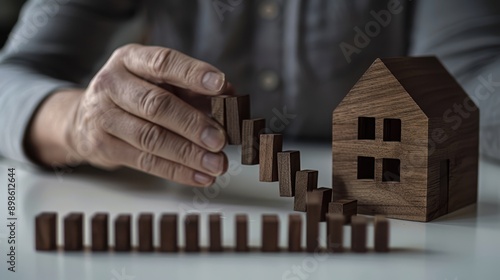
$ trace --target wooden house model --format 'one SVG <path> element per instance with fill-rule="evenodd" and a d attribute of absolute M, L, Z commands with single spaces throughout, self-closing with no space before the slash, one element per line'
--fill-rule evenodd
<path fill-rule="evenodd" d="M 332 124 L 333 136 L 332 140 L 333 160 L 333 200 L 344 198 L 358 200 L 358 214 L 382 214 L 389 217 L 417 221 L 428 221 L 476 202 L 477 198 L 478 163 L 479 111 L 475 104 L 436 58 L 431 57 L 397 58 L 377 59 L 369 68 L 333 112 Z"/>

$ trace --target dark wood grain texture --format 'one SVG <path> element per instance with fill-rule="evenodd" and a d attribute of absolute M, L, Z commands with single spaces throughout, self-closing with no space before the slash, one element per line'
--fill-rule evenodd
<path fill-rule="evenodd" d="M 185 237 L 185 252 L 198 252 L 200 251 L 199 240 L 199 215 L 197 214 L 187 214 L 184 221 Z"/>
<path fill-rule="evenodd" d="M 91 225 L 92 251 L 105 251 L 109 250 L 109 213 L 96 213 L 91 220 Z"/>
<path fill-rule="evenodd" d="M 288 251 L 291 252 L 298 252 L 302 251 L 301 243 L 302 235 L 302 216 L 299 214 L 290 214 L 288 218 Z"/>
<path fill-rule="evenodd" d="M 379 215 L 376 215 L 374 219 L 374 250 L 377 252 L 388 252 L 389 250 L 389 223 L 388 219 L 383 216 Z"/>
<path fill-rule="evenodd" d="M 43 212 L 36 216 L 35 221 L 35 242 L 36 250 L 43 251 L 49 251 L 56 250 L 57 244 L 57 213 L 53 212 Z"/>
<path fill-rule="evenodd" d="M 279 252 L 279 219 L 277 215 L 265 214 L 267 215 L 262 215 L 262 243 L 261 252 Z"/>
<path fill-rule="evenodd" d="M 318 196 L 320 200 L 320 221 L 326 221 L 326 215 L 328 212 L 329 208 L 329 204 L 331 200 L 332 194 L 332 189 L 330 188 L 321 187 L 321 188 L 314 189 L 311 193 L 310 191 L 309 194 L 313 194 Z"/>
<path fill-rule="evenodd" d="M 420 221 L 428 221 L 476 202 L 477 198 L 479 130 L 479 110 L 475 104 L 435 56 L 415 58 L 402 57 L 377 59 L 364 74 L 333 112 L 332 136 L 333 180 L 334 200 L 341 198 L 358 200 L 359 213 L 372 215 L 379 214 L 392 218 Z M 358 157 L 371 158 L 369 164 L 359 164 Z M 369 128 L 363 118 L 373 118 L 373 127 Z M 359 136 L 361 130 L 370 130 L 369 134 Z M 396 165 L 389 164 L 389 160 L 399 161 Z M 374 137 L 370 138 L 365 136 L 372 133 Z M 442 170 L 443 166 L 449 170 Z"/>
<path fill-rule="evenodd" d="M 213 118 L 225 129 L 227 129 L 226 116 L 226 110 L 225 99 L 227 96 L 222 95 L 224 96 L 215 96 L 211 98 L 211 113 Z"/>
<path fill-rule="evenodd" d="M 212 252 L 220 252 L 223 250 L 222 245 L 222 241 L 221 220 L 221 215 L 217 213 L 218 214 L 210 214 L 209 217 L 209 241 L 210 239 L 209 247 L 209 251 Z"/>
<path fill-rule="evenodd" d="M 242 155 L 241 161 L 243 165 L 252 165 L 259 164 L 260 135 L 265 132 L 266 122 L 264 118 L 257 119 L 243 120 L 242 127 L 243 130 L 242 135 Z"/>
<path fill-rule="evenodd" d="M 243 95 L 241 96 L 231 96 L 225 98 L 226 114 L 226 119 L 228 139 L 228 144 L 233 145 L 240 145 L 242 142 L 242 122 L 246 119 L 250 119 L 250 100 L 248 95 Z"/>
<path fill-rule="evenodd" d="M 312 191 L 317 188 L 318 182 L 318 170 L 301 170 L 296 172 L 295 194 L 294 203 L 294 210 L 304 212 L 306 211 L 306 195 L 308 191 Z"/>
<path fill-rule="evenodd" d="M 260 174 L 259 172 L 260 181 L 265 182 L 273 182 L 278 181 L 278 172 L 277 153 L 282 151 L 283 139 L 281 134 L 260 134 L 260 146 L 259 155 L 260 167 L 259 165 Z"/>
<path fill-rule="evenodd" d="M 153 213 L 141 213 L 138 218 L 138 251 L 143 252 L 149 252 L 153 251 Z"/>
<path fill-rule="evenodd" d="M 64 251 L 79 251 L 83 249 L 83 213 L 69 213 L 64 219 Z"/>
<path fill-rule="evenodd" d="M 329 203 L 329 206 L 328 213 L 336 214 L 340 214 L 344 215 L 345 219 L 345 223 L 347 224 L 351 222 L 351 217 L 357 215 L 357 200 L 344 199 L 340 199 Z"/>
<path fill-rule="evenodd" d="M 277 153 L 278 159 L 278 174 L 280 194 L 281 197 L 293 197 L 295 194 L 296 172 L 300 170 L 300 151 L 284 151 Z"/>
<path fill-rule="evenodd" d="M 362 216 L 354 216 L 351 220 L 351 251 L 359 253 L 363 253 L 367 251 L 367 219 Z"/>
<path fill-rule="evenodd" d="M 131 250 L 131 214 L 121 214 L 116 217 L 114 222 L 115 238 L 115 244 L 114 250 L 118 252 L 125 252 Z"/>
<path fill-rule="evenodd" d="M 178 252 L 178 214 L 174 213 L 166 213 L 162 215 L 160 221 L 160 251 L 165 252 Z"/>
<path fill-rule="evenodd" d="M 236 239 L 235 250 L 237 252 L 246 252 L 249 250 L 248 243 L 248 216 L 244 214 L 237 214 L 239 215 L 235 215 L 235 231 Z"/>
<path fill-rule="evenodd" d="M 326 216 L 327 222 L 327 247 L 328 251 L 333 252 L 344 252 L 343 243 L 343 226 L 345 222 L 344 219 L 344 215 L 340 214 L 332 214 L 328 213 Z"/>
<path fill-rule="evenodd" d="M 307 196 L 307 201 L 306 224 L 306 252 L 315 252 L 318 248 L 319 224 L 321 216 L 321 198 L 318 193 L 310 192 Z"/>

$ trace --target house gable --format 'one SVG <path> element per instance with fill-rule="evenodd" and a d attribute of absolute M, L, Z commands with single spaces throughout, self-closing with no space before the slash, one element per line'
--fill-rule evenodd
<path fill-rule="evenodd" d="M 333 155 L 333 183 L 334 199 L 343 198 L 358 199 L 358 212 L 366 214 L 384 214 L 390 217 L 422 221 L 426 219 L 428 127 L 428 118 L 406 91 L 381 60 L 377 59 L 333 112 L 333 140 L 332 145 Z M 358 139 L 360 117 L 374 118 L 375 128 L 375 139 Z M 401 128 L 400 141 L 384 141 L 384 127 L 388 119 L 399 120 Z M 358 179 L 359 156 L 369 158 L 365 161 L 370 163 L 372 157 L 374 164 L 374 174 L 373 179 Z M 400 161 L 400 182 L 384 181 L 383 171 L 390 162 Z"/>
<path fill-rule="evenodd" d="M 442 118 L 446 111 L 451 108 L 456 104 L 467 106 L 469 111 L 477 111 L 477 107 L 467 94 L 436 57 L 399 57 L 395 58 L 387 58 L 379 59 L 387 68 L 426 115 L 429 118 Z"/>

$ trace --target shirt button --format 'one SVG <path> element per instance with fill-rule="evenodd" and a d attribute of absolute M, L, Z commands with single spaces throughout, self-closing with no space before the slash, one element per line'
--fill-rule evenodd
<path fill-rule="evenodd" d="M 261 88 L 267 91 L 273 91 L 277 89 L 280 83 L 280 79 L 277 73 L 273 71 L 267 70 L 261 73 L 259 77 L 259 81 Z"/>
<path fill-rule="evenodd" d="M 259 15 L 263 18 L 268 20 L 272 20 L 276 18 L 279 14 L 279 5 L 274 1 L 267 0 L 262 2 L 259 7 Z"/>

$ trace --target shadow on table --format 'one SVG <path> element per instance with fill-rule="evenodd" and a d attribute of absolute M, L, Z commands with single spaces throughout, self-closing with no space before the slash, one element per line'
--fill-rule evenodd
<path fill-rule="evenodd" d="M 443 216 L 431 222 L 432 223 L 448 225 L 464 226 L 469 227 L 476 227 L 478 223 L 486 223 L 494 221 L 498 221 L 500 218 L 500 206 L 498 202 L 494 201 L 482 201 L 477 204 L 471 205 L 458 210 Z"/>
<path fill-rule="evenodd" d="M 136 170 L 125 168 L 109 171 L 93 168 L 89 166 L 86 166 L 77 168 L 70 176 L 87 180 L 90 178 L 97 181 L 108 181 L 112 183 L 108 184 L 102 184 L 103 188 L 110 189 L 114 191 L 124 191 L 145 195 L 149 195 L 153 194 L 158 198 L 167 197 L 175 193 L 175 195 L 185 202 L 191 202 L 195 200 L 199 204 L 206 204 L 215 203 L 228 205 L 243 206 L 268 207 L 283 210 L 290 210 L 293 205 L 293 198 L 267 197 L 259 193 L 252 194 L 247 192 L 243 194 L 232 191 L 223 191 L 222 188 L 212 187 L 204 188 L 187 186 L 168 181 L 164 179 L 146 174 Z"/>

